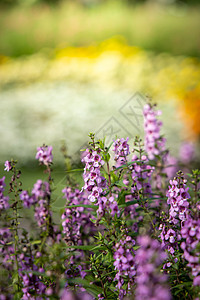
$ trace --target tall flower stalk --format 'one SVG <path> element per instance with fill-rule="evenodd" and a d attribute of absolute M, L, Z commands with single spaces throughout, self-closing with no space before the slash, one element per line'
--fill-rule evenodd
<path fill-rule="evenodd" d="M 12 202 L 11 207 L 14 214 L 15 215 L 9 219 L 13 220 L 11 222 L 11 229 L 13 233 L 14 241 L 14 247 L 15 267 L 15 271 L 13 275 L 15 276 L 15 281 L 14 288 L 17 294 L 20 294 L 21 284 L 19 273 L 19 265 L 18 256 L 20 252 L 19 243 L 19 231 L 20 219 L 19 210 L 22 208 L 21 201 L 19 198 L 19 195 L 21 191 L 21 183 L 19 180 L 21 175 L 21 171 L 19 171 L 16 167 L 17 161 L 13 161 L 7 162 L 9 161 L 5 162 L 5 169 L 12 172 L 12 176 L 11 177 L 9 193 L 12 195 L 11 200 Z"/>
<path fill-rule="evenodd" d="M 136 282 L 135 299 L 138 300 L 148 299 L 151 300 L 168 300 L 172 299 L 169 288 L 167 284 L 167 276 L 160 272 L 160 268 L 163 262 L 166 258 L 166 253 L 162 250 L 158 241 L 152 239 L 148 236 L 139 236 L 138 239 L 138 243 L 140 247 L 136 252 L 135 258 L 137 269 Z"/>

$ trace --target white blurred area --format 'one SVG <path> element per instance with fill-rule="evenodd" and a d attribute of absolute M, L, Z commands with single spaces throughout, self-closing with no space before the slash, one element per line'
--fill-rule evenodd
<path fill-rule="evenodd" d="M 127 119 L 120 111 L 121 107 L 125 105 L 130 105 L 129 100 L 137 91 L 129 92 L 121 90 L 120 92 L 107 88 L 103 89 L 95 85 L 65 82 L 56 82 L 52 83 L 35 83 L 25 87 L 19 87 L 10 89 L 5 91 L 1 91 L 1 120 L 0 124 L 1 140 L 0 156 L 2 161 L 12 158 L 24 163 L 35 158 L 36 148 L 44 144 L 53 146 L 54 162 L 59 162 L 63 160 L 60 150 L 63 140 L 66 144 L 70 155 L 74 155 L 88 139 L 89 132 L 96 132 L 101 128 L 101 135 L 106 132 L 107 122 L 114 117 L 114 121 L 110 126 L 117 130 L 113 134 L 113 139 L 115 135 L 126 138 L 129 133 L 132 137 L 131 144 L 135 134 L 143 136 L 143 124 L 142 109 L 138 105 L 137 100 L 131 102 L 130 114 Z M 166 136 L 167 140 L 167 145 L 171 148 L 172 154 L 176 153 L 183 137 L 183 125 L 177 117 L 176 112 L 175 102 L 159 102 L 158 108 L 162 110 L 163 132 Z M 135 115 L 131 111 L 135 109 Z"/>

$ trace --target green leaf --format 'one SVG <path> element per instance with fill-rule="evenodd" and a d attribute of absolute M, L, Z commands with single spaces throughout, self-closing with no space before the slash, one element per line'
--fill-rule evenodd
<path fill-rule="evenodd" d="M 68 282 L 71 283 L 78 284 L 82 285 L 85 289 L 95 297 L 98 297 L 98 293 L 99 294 L 103 293 L 103 289 L 100 287 L 94 284 L 94 279 L 90 280 L 79 278 L 72 278 L 68 279 Z M 93 282 L 93 284 L 90 283 Z"/>
<path fill-rule="evenodd" d="M 83 172 L 84 171 L 83 167 L 82 169 L 75 169 L 67 171 L 65 171 L 66 173 L 79 172 Z"/>
<path fill-rule="evenodd" d="M 133 249 L 136 250 L 140 248 L 140 246 L 134 246 Z"/>
<path fill-rule="evenodd" d="M 133 162 L 129 162 L 121 166 L 116 168 L 115 170 L 120 170 L 118 169 L 127 168 L 125 167 L 135 164 L 133 163 L 138 163 L 138 161 L 131 161 Z"/>
<path fill-rule="evenodd" d="M 81 207 L 88 208 L 92 208 L 96 210 L 97 210 L 98 207 L 95 205 L 90 204 L 92 205 L 79 204 L 81 205 L 70 205 L 63 207 L 66 208 L 72 208 Z"/>
<path fill-rule="evenodd" d="M 110 158 L 110 155 L 111 154 L 107 153 L 103 155 L 103 158 L 105 162 L 109 162 Z"/>
<path fill-rule="evenodd" d="M 90 221 L 95 224 L 96 222 L 96 220 L 91 218 L 90 217 Z"/>
<path fill-rule="evenodd" d="M 119 205 L 119 208 L 127 207 L 132 205 L 138 203 L 138 200 L 132 200 L 134 201 L 130 201 L 123 204 Z"/>
<path fill-rule="evenodd" d="M 79 246 L 73 245 L 69 246 L 65 246 L 64 248 L 69 249 L 74 249 L 83 250 L 90 251 L 99 249 L 103 246 L 99 245 L 81 245 Z"/>
<path fill-rule="evenodd" d="M 57 212 L 64 213 L 64 211 L 65 211 L 63 207 L 56 207 L 52 205 L 51 207 L 52 207 L 53 212 Z"/>
<path fill-rule="evenodd" d="M 113 144 L 113 140 L 107 148 L 107 153 Z"/>
<path fill-rule="evenodd" d="M 119 187 L 127 187 L 127 185 L 123 183 L 123 179 L 120 180 L 115 182 L 114 185 L 115 185 Z"/>
<path fill-rule="evenodd" d="M 31 244 L 34 245 L 41 244 L 41 240 L 34 240 L 36 241 L 32 241 Z"/>
<path fill-rule="evenodd" d="M 13 281 L 13 284 L 18 283 L 18 280 L 19 276 L 17 272 L 14 272 L 12 277 Z"/>
<path fill-rule="evenodd" d="M 126 191 L 121 191 L 123 192 L 119 193 L 118 198 L 118 205 L 121 205 L 125 203 L 125 196 L 130 194 L 130 193 Z"/>

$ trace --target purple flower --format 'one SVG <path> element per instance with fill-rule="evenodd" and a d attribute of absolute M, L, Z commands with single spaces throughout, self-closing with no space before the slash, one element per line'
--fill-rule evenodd
<path fill-rule="evenodd" d="M 5 176 L 1 178 L 0 179 L 0 192 L 3 193 L 4 189 L 5 185 L 6 187 L 5 180 Z"/>
<path fill-rule="evenodd" d="M 117 202 L 111 197 L 110 196 L 108 200 L 105 196 L 105 194 L 107 190 L 108 185 L 107 181 L 101 174 L 100 170 L 104 162 L 101 158 L 100 154 L 102 150 L 100 149 L 93 150 L 91 149 L 86 149 L 85 154 L 82 160 L 85 164 L 84 172 L 83 176 L 85 184 L 84 185 L 81 191 L 86 190 L 88 193 L 88 200 L 96 205 L 98 205 L 98 208 L 97 213 L 99 217 L 101 217 L 107 212 L 111 213 L 112 216 L 116 215 L 115 214 L 119 215 L 119 211 Z"/>
<path fill-rule="evenodd" d="M 12 235 L 11 231 L 7 228 L 1 228 L 0 231 L 0 252 L 2 259 L 2 261 L 1 262 L 4 267 L 9 270 L 12 265 L 12 261 L 14 260 L 13 252 L 14 254 L 14 248 L 11 242 L 13 238 Z"/>
<path fill-rule="evenodd" d="M 53 159 L 52 150 L 53 149 L 52 146 L 47 146 L 43 145 L 45 146 L 39 147 L 37 148 L 36 159 L 38 159 L 40 163 L 45 165 L 48 166 L 52 163 Z"/>
<path fill-rule="evenodd" d="M 180 149 L 180 153 L 179 153 L 181 161 L 187 164 L 187 163 L 191 163 L 190 162 L 194 157 L 194 153 L 195 151 L 194 146 L 193 144 L 188 142 L 184 142 L 181 146 Z"/>
<path fill-rule="evenodd" d="M 50 186 L 48 182 L 43 181 L 39 179 L 34 185 L 34 186 L 32 190 L 32 196 L 34 200 L 34 202 L 36 202 L 40 199 L 44 199 L 49 197 L 51 192 L 50 190 Z"/>
<path fill-rule="evenodd" d="M 22 191 L 20 195 L 20 199 L 23 201 L 24 207 L 29 208 L 33 205 L 35 205 L 35 211 L 34 215 L 37 222 L 39 226 L 41 226 L 45 225 L 47 220 L 48 216 L 51 216 L 52 213 L 49 211 L 48 206 L 48 200 L 49 202 L 51 192 L 49 183 L 41 180 L 37 180 L 37 182 L 35 183 L 31 193 L 31 195 L 29 195 L 27 191 Z"/>
<path fill-rule="evenodd" d="M 0 195 L 0 210 L 8 209 L 10 206 L 8 202 L 9 201 L 9 197 L 7 196 L 3 196 L 1 193 Z"/>
<path fill-rule="evenodd" d="M 98 152 L 91 149 L 86 149 L 86 154 L 82 160 L 85 164 L 84 173 L 83 175 L 85 184 L 83 188 L 83 189 L 88 191 L 90 192 L 88 198 L 91 202 L 98 202 L 103 192 L 102 188 L 106 187 L 105 182 L 106 184 L 106 180 L 102 175 L 101 177 L 100 169 L 104 162 L 101 158 Z"/>
<path fill-rule="evenodd" d="M 91 217 L 90 210 L 85 211 L 83 207 L 77 207 L 73 208 L 65 208 L 65 210 L 61 217 L 63 221 L 62 223 L 64 238 L 67 243 L 77 244 L 81 245 L 83 242 L 83 236 L 87 238 L 88 234 L 92 232 L 94 229 L 94 225 L 90 220 Z M 83 193 L 81 193 L 77 188 L 73 191 L 70 187 L 66 187 L 62 192 L 64 193 L 64 197 L 62 197 L 66 199 L 66 206 L 71 205 L 89 204 L 88 197 Z"/>
<path fill-rule="evenodd" d="M 34 201 L 32 197 L 30 196 L 29 195 L 27 191 L 25 190 L 21 192 L 20 197 L 20 198 L 23 202 L 25 208 L 30 208 L 32 204 L 33 206 L 34 202 Z"/>
<path fill-rule="evenodd" d="M 73 292 L 67 289 L 66 289 L 64 290 L 63 290 L 60 300 L 76 300 L 76 298 Z"/>
<path fill-rule="evenodd" d="M 188 268 L 189 266 L 192 270 L 192 274 L 194 277 L 193 285 L 200 285 L 200 264 L 199 262 L 200 252 L 198 249 L 197 251 L 197 246 L 200 242 L 200 219 L 195 219 L 190 216 L 187 219 L 182 225 L 181 232 L 181 234 L 184 240 L 186 240 L 181 243 L 181 247 L 184 251 L 183 256 L 188 262 Z"/>
<path fill-rule="evenodd" d="M 178 241 L 179 241 L 181 237 L 178 229 L 176 228 L 178 230 L 172 230 L 174 229 L 170 228 L 171 224 L 167 225 L 168 224 L 161 224 L 159 228 L 160 231 L 161 229 L 161 233 L 159 237 L 160 237 L 162 241 L 161 245 L 162 249 L 167 250 L 173 257 L 175 254 L 175 250 L 178 250 Z M 166 264 L 165 266 L 164 264 L 164 269 L 167 265 L 167 267 L 170 266 Z M 165 219 L 165 223 L 167 223 L 166 221 Z"/>
<path fill-rule="evenodd" d="M 64 289 L 62 292 L 60 300 L 93 300 L 94 298 L 89 294 L 85 291 L 83 290 L 82 292 L 81 288 L 75 293 L 68 289 Z"/>
<path fill-rule="evenodd" d="M 196 286 L 200 286 L 200 275 L 196 277 L 195 277 L 193 281 L 193 285 Z"/>
<path fill-rule="evenodd" d="M 166 173 L 168 178 L 170 178 L 174 177 L 174 176 L 178 170 L 177 162 L 178 164 L 178 162 L 176 158 L 171 156 L 168 152 L 164 157 L 164 162 L 165 166 L 163 171 L 165 172 L 163 173 Z"/>
<path fill-rule="evenodd" d="M 46 204 L 47 204 L 45 200 L 41 200 L 37 203 L 39 204 L 35 207 L 35 213 L 34 215 L 37 222 L 39 226 L 41 226 L 45 224 L 46 224 L 47 219 L 50 213 L 51 215 L 51 212 L 49 212 L 46 206 Z"/>
<path fill-rule="evenodd" d="M 135 246 L 135 241 L 129 236 L 128 235 L 124 235 L 124 237 L 115 245 L 114 260 L 114 265 L 115 269 L 117 272 L 115 277 L 114 280 L 117 281 L 117 287 L 119 291 L 119 300 L 123 299 L 126 294 L 126 290 L 123 286 L 125 278 L 128 283 L 128 290 L 130 293 L 131 284 L 133 281 L 134 277 L 136 273 L 135 266 L 135 259 L 134 257 L 135 253 L 133 249 L 134 244 Z"/>
<path fill-rule="evenodd" d="M 1 178 L 0 179 L 0 211 L 3 210 L 8 209 L 10 207 L 8 201 L 9 201 L 9 197 L 8 196 L 4 196 L 3 191 L 4 193 L 4 187 L 6 186 L 5 181 L 5 176 Z"/>
<path fill-rule="evenodd" d="M 173 180 L 170 180 L 170 185 L 168 190 L 166 194 L 168 198 L 167 202 L 170 206 L 169 212 L 170 218 L 170 222 L 176 224 L 178 223 L 178 219 L 182 221 L 186 221 L 189 206 L 189 202 L 187 201 L 190 197 L 189 192 L 188 194 L 189 187 L 186 186 L 186 180 L 174 178 Z"/>
<path fill-rule="evenodd" d="M 4 167 L 5 166 L 4 170 L 8 172 L 12 169 L 12 166 L 10 161 L 5 161 Z"/>
<path fill-rule="evenodd" d="M 102 294 L 98 294 L 98 300 L 104 300 L 105 299 Z"/>
<path fill-rule="evenodd" d="M 135 259 L 137 268 L 136 281 L 137 287 L 136 285 L 135 298 L 137 300 L 141 300 L 145 299 L 152 300 L 170 300 L 171 298 L 170 292 L 166 284 L 168 278 L 157 270 L 166 258 L 165 251 L 161 250 L 160 243 L 156 240 L 154 240 L 147 236 L 139 236 L 138 241 L 140 248 L 136 252 Z"/>
<path fill-rule="evenodd" d="M 51 288 L 47 288 L 45 292 L 45 293 L 47 296 L 51 296 L 53 293 L 53 289 Z"/>
<path fill-rule="evenodd" d="M 26 254 L 22 253 L 18 258 L 19 270 L 19 276 L 21 277 L 22 281 L 22 286 L 23 286 L 22 290 L 23 294 L 22 298 L 23 300 L 28 299 L 33 299 L 32 296 L 33 294 L 36 295 L 38 300 L 43 299 L 42 294 L 44 294 L 46 287 L 42 281 L 41 280 L 41 276 L 40 278 L 36 275 L 31 272 L 33 271 L 37 271 L 35 272 L 43 273 L 43 269 L 39 268 L 38 267 L 34 262 L 34 256 L 32 255 L 28 256 L 27 252 Z"/>
<path fill-rule="evenodd" d="M 143 111 L 144 117 L 144 121 L 145 141 L 145 149 L 148 155 L 149 159 L 154 159 L 156 155 L 158 155 L 162 153 L 165 149 L 165 140 L 160 134 L 160 130 L 162 125 L 162 121 L 157 120 L 157 116 L 158 116 L 162 113 L 159 111 L 155 111 L 153 106 L 149 105 L 151 104 L 146 104 Z"/>
<path fill-rule="evenodd" d="M 20 195 L 20 199 L 23 201 L 24 207 L 29 208 L 33 205 L 35 205 L 35 211 L 34 215 L 37 222 L 39 226 L 41 226 L 45 225 L 48 218 L 49 217 L 51 217 L 51 212 L 49 211 L 48 204 L 50 198 L 51 192 L 49 183 L 41 180 L 37 180 L 37 182 L 35 183 L 31 193 L 31 195 L 29 195 L 27 191 L 22 191 Z"/>
<path fill-rule="evenodd" d="M 138 155 L 133 155 L 132 160 L 133 161 L 137 161 L 128 168 L 131 170 L 131 175 L 133 182 L 132 186 L 131 191 L 133 194 L 135 193 L 137 200 L 139 196 L 138 195 L 140 190 L 142 190 L 143 193 L 148 195 L 152 193 L 151 186 L 151 180 L 152 174 L 155 168 L 149 165 L 148 166 L 148 161 L 149 161 L 146 155 L 143 155 L 140 160 L 137 156 Z"/>
<path fill-rule="evenodd" d="M 116 167 L 118 167 L 126 163 L 127 159 L 127 156 L 130 154 L 128 142 L 129 138 L 127 136 L 126 140 L 123 138 L 115 140 L 114 141 L 113 148 L 114 146 L 113 150 L 115 154 L 114 160 L 116 161 Z"/>

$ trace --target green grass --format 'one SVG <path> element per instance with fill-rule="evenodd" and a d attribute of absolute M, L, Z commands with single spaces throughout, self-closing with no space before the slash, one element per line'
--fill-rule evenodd
<path fill-rule="evenodd" d="M 19 6 L 8 9 L 1 9 L 0 14 L 0 54 L 15 57 L 36 53 L 42 49 L 46 49 L 47 53 L 51 49 L 58 47 L 62 48 L 70 45 L 79 46 L 94 44 L 114 36 L 119 35 L 124 37 L 130 45 L 135 45 L 148 50 L 152 50 L 158 52 L 169 52 L 175 55 L 181 55 L 200 56 L 200 12 L 199 7 L 175 6 L 156 6 L 152 4 L 146 4 L 138 6 L 128 6 L 117 1 L 105 2 L 105 4 L 98 5 L 87 8 L 81 6 L 77 4 L 64 2 L 59 5 L 54 7 L 50 7 L 46 5 L 38 5 L 29 7 L 23 6 Z"/>

